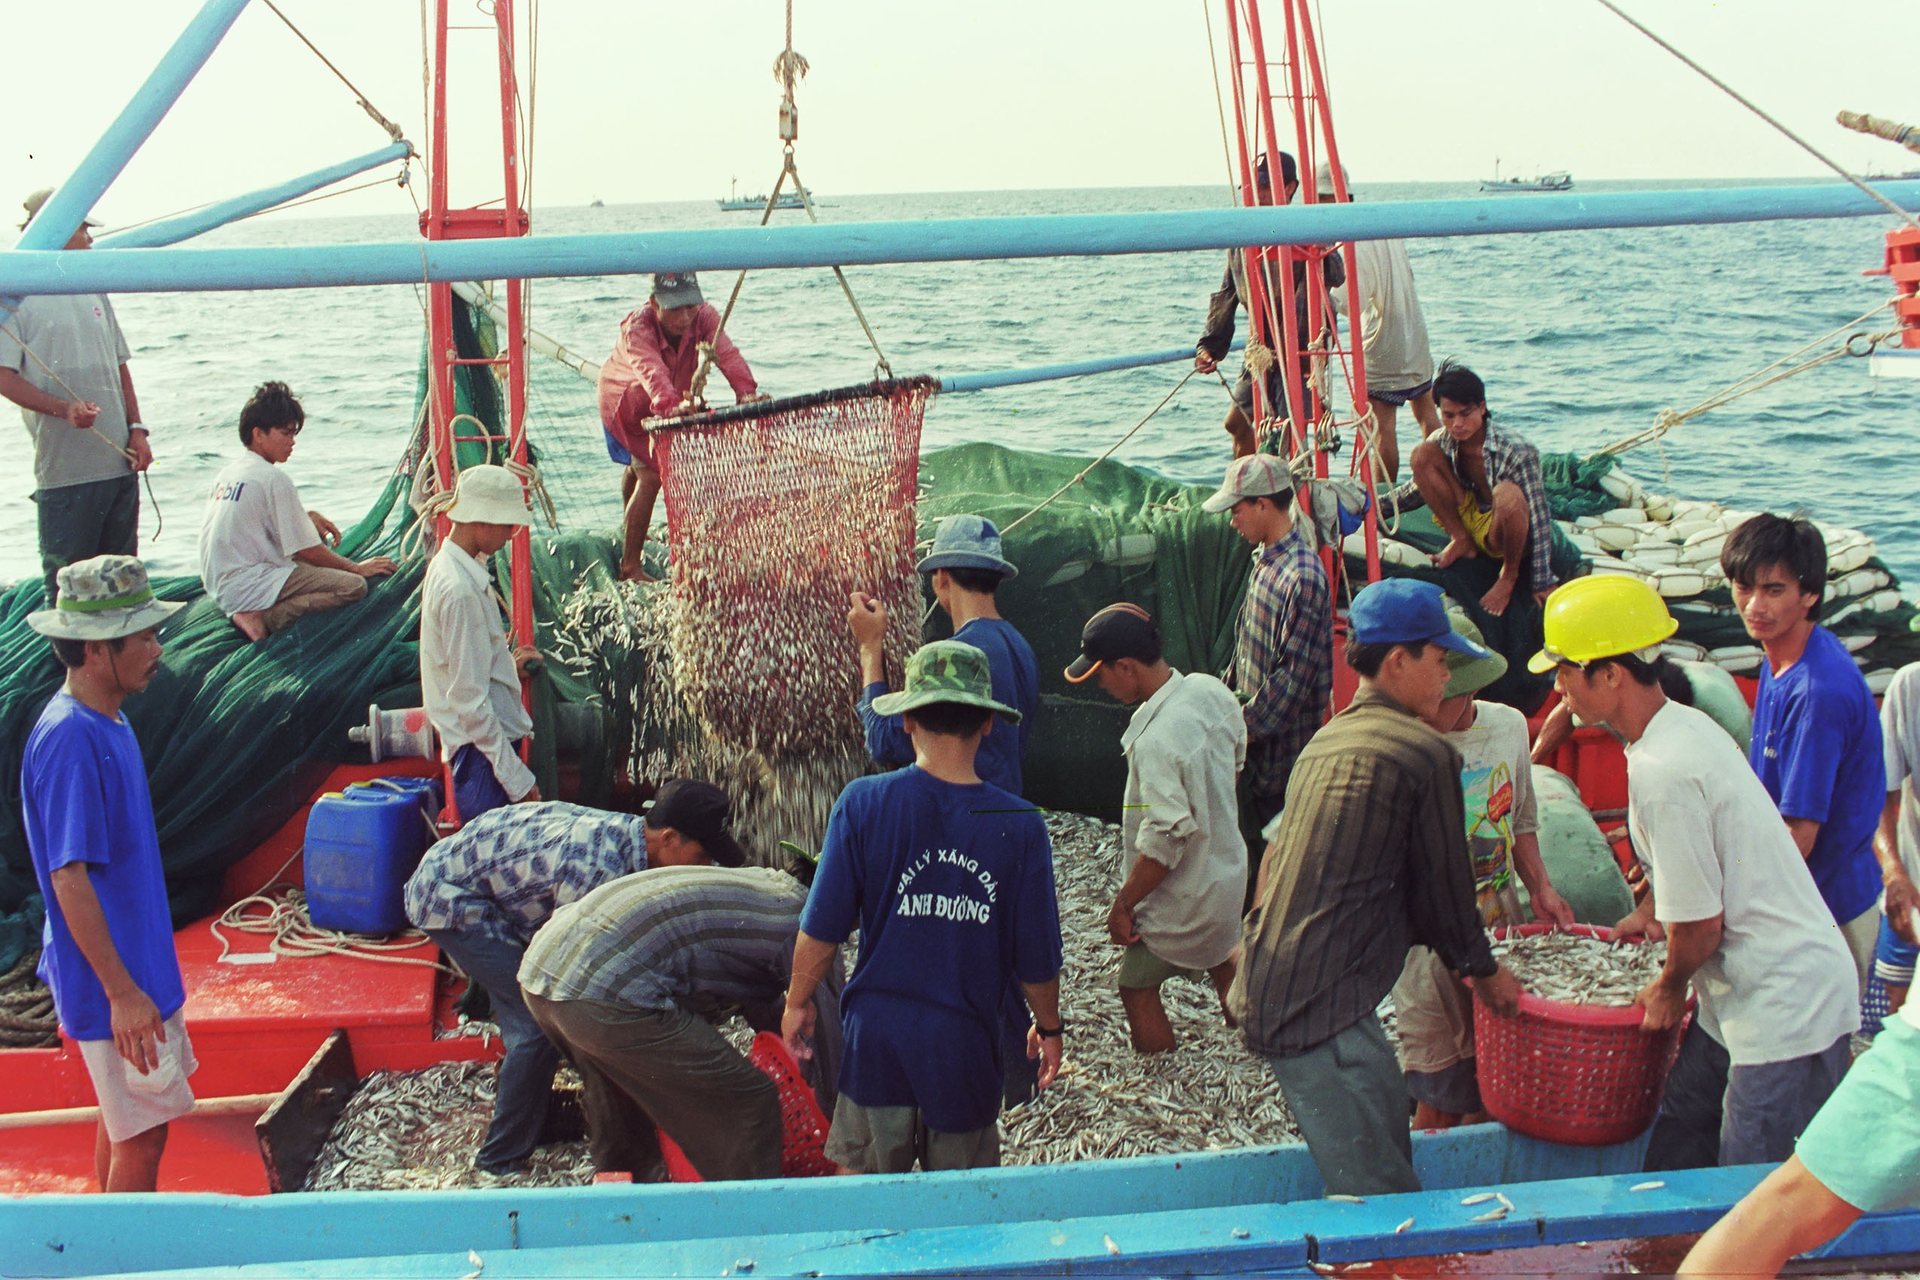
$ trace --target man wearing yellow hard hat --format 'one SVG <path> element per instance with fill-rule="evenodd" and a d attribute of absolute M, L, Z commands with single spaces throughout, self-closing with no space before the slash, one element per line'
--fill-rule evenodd
<path fill-rule="evenodd" d="M 1705 713 L 1667 699 L 1659 679 L 1668 661 L 1659 648 L 1678 628 L 1661 597 L 1646 583 L 1622 576 L 1594 576 L 1560 586 L 1545 603 L 1543 650 L 1528 663 L 1535 673 L 1557 671 L 1556 688 L 1578 718 L 1611 726 L 1628 743 L 1629 831 L 1652 890 L 1641 906 L 1615 926 L 1617 935 L 1667 939 L 1665 970 L 1636 997 L 1649 1031 L 1671 1027 L 1685 1015 L 1689 984 L 1698 1000 L 1698 1013 L 1684 1036 L 1647 1149 L 1644 1168 L 1655 1170 L 1782 1161 L 1793 1153 L 1795 1141 L 1848 1068 L 1850 1036 L 1860 1025 L 1852 955 L 1763 786 L 1729 737 Z"/>

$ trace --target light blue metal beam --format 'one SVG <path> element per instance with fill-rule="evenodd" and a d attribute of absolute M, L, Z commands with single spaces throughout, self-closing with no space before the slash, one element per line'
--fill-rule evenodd
<path fill-rule="evenodd" d="M 1190 346 L 1154 352 L 1112 357 L 1095 360 L 957 376 L 941 380 L 941 390 L 947 393 L 970 392 L 1192 360 L 1196 348 Z M 1246 339 L 1240 336 L 1230 344 L 1230 350 L 1242 350 Z"/>
<path fill-rule="evenodd" d="M 121 113 L 27 227 L 16 246 L 19 250 L 58 250 L 68 241 L 99 199 L 162 120 L 217 47 L 249 0 L 207 0 Z M 0 294 L 17 292 L 0 288 Z"/>
<path fill-rule="evenodd" d="M 381 149 L 287 181 L 174 217 L 95 239 L 95 248 L 123 249 L 167 246 L 196 236 L 226 224 L 272 208 L 388 162 L 403 160 L 412 153 L 411 144 L 401 140 Z"/>
<path fill-rule="evenodd" d="M 1312 244 L 1342 240 L 1518 233 L 1876 215 L 1883 209 L 1850 185 L 1815 185 L 1456 200 L 1204 210 L 1163 213 L 899 221 L 478 240 L 236 249 L 128 249 L 109 254 L 0 252 L 0 295 L 328 287 L 485 279 L 570 277 L 678 271 L 786 268 L 1208 250 L 1260 244 Z M 1920 210 L 1920 182 L 1885 183 L 1883 192 L 1909 209 Z"/>

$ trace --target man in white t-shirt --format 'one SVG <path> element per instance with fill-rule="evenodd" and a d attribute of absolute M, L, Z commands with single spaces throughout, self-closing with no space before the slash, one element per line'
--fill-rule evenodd
<path fill-rule="evenodd" d="M 1920 773 L 1920 662 L 1900 669 L 1883 698 L 1881 717 L 1887 795 L 1873 846 L 1885 889 L 1873 971 L 1885 986 L 1890 1013 L 1904 1007 L 1914 975 L 1916 955 L 1920 955 L 1920 890 L 1920 793 L 1916 793 L 1916 775 Z"/>
<path fill-rule="evenodd" d="M 1164 1053 L 1176 1044 L 1159 990 L 1169 978 L 1209 976 L 1224 1008 L 1241 940 L 1247 848 L 1240 831 L 1236 780 L 1246 756 L 1247 731 L 1240 702 L 1219 679 L 1207 674 L 1178 672 L 1166 662 L 1160 632 L 1149 614 L 1138 606 L 1121 602 L 1095 613 L 1083 630 L 1080 654 L 1064 673 L 1070 684 L 1095 679 L 1106 694 L 1136 708 L 1120 741 L 1128 765 L 1123 814 L 1123 880 L 1107 919 L 1109 935 L 1123 950 L 1117 983 L 1135 1051 Z"/>
<path fill-rule="evenodd" d="M 326 543 L 339 544 L 340 530 L 318 512 L 303 511 L 295 484 L 280 466 L 288 460 L 305 419 L 303 407 L 284 382 L 267 382 L 257 388 L 241 412 L 238 430 L 246 452 L 218 474 L 210 495 L 199 541 L 201 576 L 206 591 L 244 634 L 258 642 L 308 613 L 333 609 L 365 597 L 368 579 L 393 573 L 397 565 L 384 555 L 357 562 L 337 554 Z"/>
<path fill-rule="evenodd" d="M 1536 917 L 1564 927 L 1574 922 L 1574 911 L 1553 886 L 1540 853 L 1526 718 L 1513 706 L 1478 700 L 1473 695 L 1505 676 L 1508 661 L 1496 652 L 1480 658 L 1448 651 L 1449 680 L 1436 714 L 1421 718 L 1460 752 L 1467 839 L 1480 915 L 1488 926 L 1522 924 L 1521 908 L 1512 883 L 1516 872 L 1526 887 Z M 1486 1119 L 1478 1088 L 1471 991 L 1429 947 L 1411 946 L 1403 972 L 1393 991 L 1401 1061 L 1416 1110 L 1411 1126 L 1416 1129 L 1444 1128 Z M 1453 630 L 1477 646 L 1485 644 L 1480 633 L 1462 612 L 1448 611 Z"/>
<path fill-rule="evenodd" d="M 1644 903 L 1615 927 L 1620 936 L 1666 937 L 1668 952 L 1663 973 L 1637 996 L 1648 1030 L 1671 1028 L 1686 1015 L 1689 983 L 1699 1003 L 1668 1080 L 1643 1165 L 1648 1171 L 1781 1161 L 1848 1069 L 1850 1036 L 1859 1026 L 1857 980 L 1851 953 L 1795 845 L 1762 786 L 1723 730 L 1703 712 L 1671 702 L 1660 686 L 1660 645 L 1678 627 L 1655 590 L 1634 578 L 1602 576 L 1579 579 L 1554 591 L 1544 611 L 1545 648 L 1529 665 L 1536 673 L 1557 670 L 1556 686 L 1575 714 L 1590 722 L 1605 722 L 1627 740 L 1630 833 L 1652 889 Z"/>
<path fill-rule="evenodd" d="M 1357 281 L 1330 290 L 1334 308 L 1350 317 L 1362 340 L 1369 405 L 1377 423 L 1375 430 L 1383 473 L 1375 477 L 1377 484 L 1397 482 L 1399 447 L 1395 427 L 1398 407 L 1410 405 L 1421 439 L 1443 428 L 1432 393 L 1435 370 L 1427 332 L 1404 239 L 1355 241 Z M 1336 199 L 1329 163 L 1324 161 L 1316 169 L 1318 200 L 1329 203 Z M 1350 296 L 1356 287 L 1360 291 L 1357 309 Z M 1347 200 L 1353 201 L 1349 180 Z"/>

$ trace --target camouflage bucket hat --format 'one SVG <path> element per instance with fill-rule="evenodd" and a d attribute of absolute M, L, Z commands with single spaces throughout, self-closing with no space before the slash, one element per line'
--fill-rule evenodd
<path fill-rule="evenodd" d="M 81 640 L 114 640 L 154 627 L 183 608 L 184 604 L 158 600 L 151 589 L 143 561 L 133 556 L 103 555 L 62 567 L 58 572 L 56 607 L 31 613 L 26 621 L 33 630 L 51 638 Z"/>
<path fill-rule="evenodd" d="M 954 703 L 991 709 L 1015 725 L 1021 720 L 1020 712 L 992 698 L 992 682 L 988 659 L 982 650 L 955 639 L 930 642 L 914 653 L 907 663 L 904 690 L 873 699 L 873 710 L 880 715 L 896 715 L 935 703 Z"/>

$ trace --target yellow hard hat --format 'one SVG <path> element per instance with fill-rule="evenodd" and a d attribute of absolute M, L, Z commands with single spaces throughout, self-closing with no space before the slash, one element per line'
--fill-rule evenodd
<path fill-rule="evenodd" d="M 1628 654 L 1655 646 L 1672 636 L 1678 627 L 1660 594 L 1649 584 L 1633 576 L 1608 574 L 1583 577 L 1560 586 L 1549 596 L 1544 609 L 1544 648 L 1528 662 L 1530 672 L 1547 673 L 1563 663 L 1584 664 L 1598 659 Z"/>

